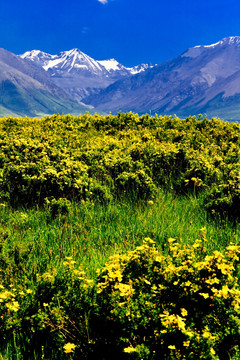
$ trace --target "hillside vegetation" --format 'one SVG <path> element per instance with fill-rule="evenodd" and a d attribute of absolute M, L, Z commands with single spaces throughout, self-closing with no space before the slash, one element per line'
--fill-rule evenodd
<path fill-rule="evenodd" d="M 9 117 L 0 119 L 0 329 L 2 340 L 0 346 L 0 359 L 65 359 L 69 358 L 101 360 L 120 359 L 239 359 L 240 325 L 239 253 L 240 159 L 240 124 L 192 117 L 183 120 L 166 116 L 139 116 L 130 112 L 104 116 L 87 114 L 76 117 L 69 115 L 55 115 L 39 119 Z"/>

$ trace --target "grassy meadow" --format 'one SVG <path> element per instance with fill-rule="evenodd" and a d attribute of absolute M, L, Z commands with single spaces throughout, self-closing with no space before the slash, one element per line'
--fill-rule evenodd
<path fill-rule="evenodd" d="M 7 117 L 0 120 L 0 359 L 84 359 L 88 360 L 133 359 L 240 359 L 239 345 L 240 341 L 239 237 L 240 183 L 240 124 L 192 117 L 182 120 L 176 117 L 139 115 L 131 113 L 120 113 L 116 116 L 84 115 L 76 117 L 69 115 L 54 115 L 40 119 Z"/>

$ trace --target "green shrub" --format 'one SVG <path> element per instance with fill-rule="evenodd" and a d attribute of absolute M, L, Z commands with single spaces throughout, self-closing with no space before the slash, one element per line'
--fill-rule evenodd
<path fill-rule="evenodd" d="M 45 201 L 45 205 L 46 207 L 49 211 L 52 217 L 54 218 L 59 215 L 65 215 L 69 214 L 71 207 L 71 201 L 65 198 L 61 198 L 57 199 L 53 198 L 46 198 Z"/>
<path fill-rule="evenodd" d="M 44 348 L 44 356 L 48 359 L 60 359 L 69 358 L 68 353 L 72 351 L 75 354 L 76 358 L 87 359 L 89 348 L 89 332 L 88 325 L 89 313 L 93 307 L 92 280 L 89 280 L 82 268 L 76 268 L 75 263 L 70 256 L 63 263 L 64 268 L 62 272 L 58 272 L 54 269 L 37 276 L 36 282 L 34 290 L 12 285 L 7 288 L 4 286 L 0 285 L 0 330 L 1 338 L 0 351 L 4 351 L 4 347 L 11 345 L 14 350 L 17 346 L 24 359 L 41 358 L 42 351 Z"/>
<path fill-rule="evenodd" d="M 99 182 L 98 180 L 92 179 L 92 181 L 90 181 L 89 188 L 88 198 L 93 201 L 97 201 L 101 203 L 108 203 L 113 200 L 113 196 L 111 192 L 111 188 L 106 185 Z"/>
<path fill-rule="evenodd" d="M 125 195 L 129 196 L 136 200 L 139 199 L 146 199 L 154 197 L 155 193 L 157 189 L 152 180 L 150 176 L 143 170 L 137 170 L 134 172 L 123 172 L 117 177 L 115 182 L 116 184 L 115 186 L 118 196 L 122 197 Z"/>

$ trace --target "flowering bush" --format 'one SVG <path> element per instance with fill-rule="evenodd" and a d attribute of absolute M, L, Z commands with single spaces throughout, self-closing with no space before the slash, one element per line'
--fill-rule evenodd
<path fill-rule="evenodd" d="M 91 200 L 107 203 L 115 197 L 132 197 L 139 199 L 152 198 L 160 186 L 173 190 L 178 193 L 202 193 L 205 207 L 213 213 L 222 213 L 235 218 L 239 217 L 240 195 L 239 182 L 240 160 L 240 125 L 221 121 L 216 119 L 197 119 L 193 116 L 182 120 L 176 117 L 139 115 L 130 112 L 104 116 L 87 114 L 76 117 L 69 115 L 55 115 L 40 119 L 16 118 L 0 119 L 0 198 L 14 206 L 26 206 L 43 205 L 45 198 L 53 197 L 57 200 L 63 198 L 70 200 Z"/>
<path fill-rule="evenodd" d="M 89 338 L 88 321 L 93 299 L 92 292 L 93 287 L 92 285 L 93 281 L 88 278 L 81 267 L 77 268 L 74 261 L 71 257 L 67 257 L 63 264 L 63 272 L 58 272 L 55 270 L 49 271 L 37 276 L 36 282 L 34 290 L 30 289 L 23 289 L 19 284 L 15 287 L 11 285 L 9 289 L 0 284 L 0 329 L 1 339 L 0 352 L 7 344 L 12 343 L 13 348 L 19 347 L 24 358 L 40 358 L 42 353 L 43 348 L 45 358 L 58 359 L 69 358 L 66 354 L 74 352 L 77 357 L 83 359 L 87 358 Z"/>
<path fill-rule="evenodd" d="M 201 236 L 192 246 L 181 246 L 173 239 L 168 239 L 168 253 L 164 255 L 156 249 L 155 243 L 149 238 L 145 239 L 144 243 L 126 255 L 114 255 L 103 270 L 99 271 L 98 284 L 98 296 L 99 312 L 102 318 L 106 318 L 109 330 L 106 336 L 111 336 L 112 346 L 120 349 L 132 359 L 210 359 L 239 359 L 240 327 L 240 291 L 236 275 L 237 269 L 236 265 L 239 261 L 240 247 L 232 244 L 227 247 L 224 255 L 216 250 L 210 255 L 206 255 L 205 242 L 205 234 L 203 229 Z M 104 338 L 101 338 L 102 346 L 104 346 Z"/>

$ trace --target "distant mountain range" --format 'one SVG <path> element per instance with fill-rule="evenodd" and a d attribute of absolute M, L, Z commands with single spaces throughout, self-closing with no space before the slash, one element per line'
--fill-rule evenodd
<path fill-rule="evenodd" d="M 152 67 L 150 64 L 143 64 L 130 68 L 124 66 L 114 59 L 99 61 L 95 60 L 79 50 L 80 49 L 71 49 L 73 50 L 61 52 L 56 55 L 47 54 L 38 50 L 29 51 L 21 55 L 21 58 L 28 60 L 44 69 L 49 74 L 56 85 L 60 87 L 74 99 L 79 102 L 85 97 L 89 95 L 98 93 L 101 89 L 105 88 L 116 81 L 129 76 L 134 75 Z"/>
<path fill-rule="evenodd" d="M 39 116 L 54 113 L 67 113 L 78 114 L 86 111 L 95 112 L 104 112 L 133 111 L 140 114 L 144 113 L 173 114 L 184 117 L 201 113 L 209 117 L 220 117 L 227 120 L 240 120 L 240 36 L 225 38 L 215 44 L 198 46 L 189 49 L 179 56 L 173 59 L 157 65 L 143 64 L 133 67 L 126 67 L 114 59 L 97 61 L 77 49 L 62 52 L 56 55 L 48 54 L 38 50 L 29 51 L 21 55 L 16 55 L 0 48 L 0 116 L 7 115 L 16 115 Z"/>
<path fill-rule="evenodd" d="M 240 37 L 228 37 L 214 44 L 206 46 L 198 46 L 189 49 L 179 56 L 172 60 L 163 63 L 134 76 L 126 78 L 116 82 L 100 92 L 99 94 L 90 96 L 84 99 L 84 103 L 93 105 L 101 110 L 116 112 L 120 110 L 125 111 L 132 111 L 142 113 L 176 114 L 185 117 L 191 114 L 197 114 L 201 113 L 208 116 L 218 116 L 228 120 L 240 120 Z"/>

